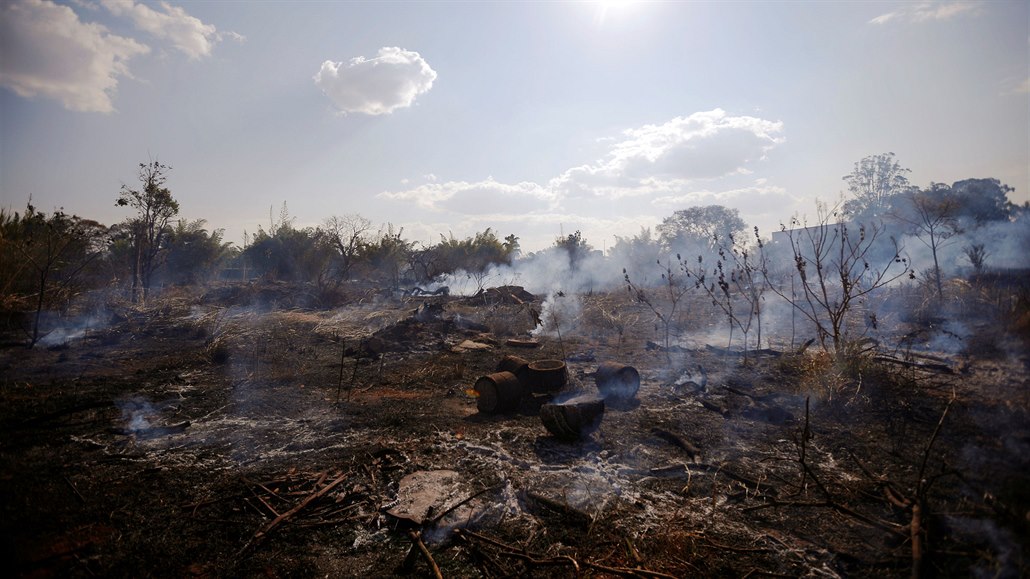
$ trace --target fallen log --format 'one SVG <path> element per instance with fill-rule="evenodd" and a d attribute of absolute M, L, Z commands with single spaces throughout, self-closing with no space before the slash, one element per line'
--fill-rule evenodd
<path fill-rule="evenodd" d="M 955 373 L 954 369 L 950 366 L 946 364 L 932 363 L 923 363 L 895 358 L 883 355 L 874 357 L 874 361 L 890 363 L 916 369 L 937 372 L 947 373 L 951 374 Z"/>

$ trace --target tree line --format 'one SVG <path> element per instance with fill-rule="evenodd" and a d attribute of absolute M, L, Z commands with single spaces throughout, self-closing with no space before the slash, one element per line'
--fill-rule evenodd
<path fill-rule="evenodd" d="M 501 238 L 491 227 L 463 239 L 441 234 L 437 244 L 405 240 L 403 230 L 388 223 L 377 226 L 359 214 L 326 217 L 318 227 L 297 227 L 284 202 L 277 215 L 270 209 L 269 224 L 245 235 L 242 247 L 224 240 L 224 230 L 209 228 L 205 220 L 180 219 L 180 207 L 167 184 L 172 168 L 158 161 L 138 164 L 137 186 L 123 185 L 114 202 L 134 212 L 122 222 L 108 226 L 58 210 L 46 215 L 29 201 L 22 213 L 0 207 L 0 307 L 5 312 L 32 312 L 30 344 L 40 340 L 39 318 L 43 312 L 67 308 L 75 296 L 94 289 L 120 288 L 132 302 L 146 302 L 155 286 L 199 284 L 214 279 L 250 280 L 255 278 L 313 283 L 321 292 L 332 293 L 353 278 L 397 287 L 401 283 L 428 283 L 459 271 L 481 280 L 493 267 L 511 264 L 522 255 L 518 237 L 513 234 Z M 912 187 L 892 152 L 861 159 L 847 177 L 849 198 L 817 216 L 824 235 L 859 245 L 865 262 L 875 245 L 909 235 L 930 248 L 934 263 L 923 273 L 943 296 L 939 250 L 964 238 L 961 234 L 993 222 L 1025 218 L 1027 206 L 1016 207 L 1006 197 L 1012 189 L 993 179 L 969 179 L 949 185 L 933 183 L 927 188 Z M 753 291 L 763 237 L 757 230 L 751 231 L 735 209 L 714 205 L 677 210 L 653 229 L 643 228 L 638 235 L 618 238 L 606 256 L 617 264 L 658 263 L 665 284 L 676 278 L 674 268 L 725 307 L 733 307 L 731 296 Z M 806 269 L 811 254 L 835 247 L 825 239 L 802 238 L 805 223 L 795 218 L 782 227 L 791 248 L 778 262 L 794 262 L 793 271 L 803 277 L 826 264 L 814 262 Z M 555 238 L 552 248 L 568 258 L 568 269 L 574 270 L 590 256 L 599 254 L 579 231 Z M 981 272 L 991 257 L 991 248 L 982 243 L 970 243 L 963 249 L 971 266 Z M 834 283 L 849 283 L 846 275 Z"/>

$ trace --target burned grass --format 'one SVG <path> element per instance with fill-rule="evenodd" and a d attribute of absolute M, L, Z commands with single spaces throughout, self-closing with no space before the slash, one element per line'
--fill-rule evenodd
<path fill-rule="evenodd" d="M 452 577 L 507 576 L 905 576 L 918 564 L 926 574 L 1016 576 L 1027 573 L 1030 440 L 1026 357 L 1008 355 L 950 354 L 913 347 L 902 353 L 881 347 L 845 359 L 789 348 L 741 354 L 709 339 L 720 325 L 699 300 L 676 322 L 680 339 L 665 351 L 653 313 L 622 292 L 579 296 L 579 308 L 561 320 L 561 339 L 544 332 L 531 338 L 542 303 L 511 291 L 470 298 L 377 297 L 355 291 L 352 302 L 334 309 L 284 309 L 181 296 L 145 309 L 122 309 L 109 325 L 55 348 L 2 350 L 0 484 L 3 542 L 17 575 L 29 576 L 379 576 L 403 573 Z M 597 365 L 611 359 L 637 368 L 642 382 L 635 402 L 607 407 L 597 432 L 572 443 L 548 435 L 538 414 L 545 394 L 504 415 L 479 414 L 470 386 L 506 355 L 567 361 L 568 383 L 560 398 L 593 391 Z M 1004 335 L 991 339 L 1010 353 Z"/>

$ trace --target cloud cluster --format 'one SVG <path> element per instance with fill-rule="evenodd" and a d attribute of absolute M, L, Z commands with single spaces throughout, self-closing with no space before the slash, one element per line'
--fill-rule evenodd
<path fill-rule="evenodd" d="M 56 100 L 68 109 L 77 111 L 110 112 L 114 109 L 111 98 L 116 90 L 120 77 L 130 76 L 128 61 L 135 56 L 149 52 L 149 47 L 130 38 L 113 34 L 99 24 L 82 22 L 72 9 L 46 0 L 21 0 L 0 7 L 0 51 L 4 56 L 0 61 L 0 83 L 22 97 L 41 96 Z"/>
<path fill-rule="evenodd" d="M 113 15 L 129 18 L 138 29 L 160 39 L 169 41 L 174 47 L 192 59 L 197 59 L 210 55 L 214 44 L 221 40 L 223 36 L 214 25 L 204 23 L 181 8 L 162 1 L 158 5 L 160 9 L 156 10 L 146 5 L 130 0 L 101 0 L 102 5 Z M 241 35 L 231 32 L 227 34 L 238 40 L 243 40 Z"/>
<path fill-rule="evenodd" d="M 769 150 L 781 142 L 782 122 L 746 116 L 730 116 L 720 108 L 673 119 L 660 125 L 649 125 L 625 131 L 623 140 L 614 142 L 605 158 L 592 163 L 569 169 L 552 181 L 551 186 L 565 198 L 616 197 L 646 193 L 677 191 L 690 181 L 715 179 L 733 174 L 748 174 L 747 166 L 764 157 Z"/>
<path fill-rule="evenodd" d="M 113 112 L 112 98 L 122 77 L 133 78 L 128 63 L 134 57 L 149 53 L 150 47 L 136 39 L 114 34 L 101 24 L 83 21 L 71 7 L 59 5 L 49 0 L 16 0 L 0 6 L 0 48 L 4 56 L 0 61 L 0 84 L 26 98 L 40 96 L 58 101 L 67 109 L 90 112 Z M 101 0 L 101 5 L 114 16 L 128 18 L 137 29 L 168 42 L 192 59 L 208 56 L 214 44 L 227 35 L 241 41 L 242 37 L 235 33 L 221 33 L 212 25 L 204 23 L 180 8 L 161 1 L 157 10 L 130 0 Z M 81 8 L 94 9 L 95 5 L 79 3 Z"/>
<path fill-rule="evenodd" d="M 544 211 L 553 205 L 554 198 L 551 192 L 537 184 L 529 182 L 523 182 L 513 185 L 496 182 L 492 177 L 478 182 L 453 181 L 444 183 L 430 182 L 408 190 L 397 192 L 386 192 L 382 194 L 384 198 L 408 202 L 430 211 L 448 211 L 470 215 L 481 215 L 506 212 L 522 214 Z"/>
<path fill-rule="evenodd" d="M 923 22 L 949 19 L 963 13 L 977 11 L 980 7 L 980 2 L 963 1 L 944 2 L 926 1 L 906 4 L 897 10 L 877 16 L 868 22 L 872 24 L 885 24 L 892 21 L 915 22 Z"/>
<path fill-rule="evenodd" d="M 356 57 L 345 63 L 326 60 L 314 77 L 315 83 L 341 113 L 362 113 L 370 115 L 388 114 L 397 109 L 411 106 L 417 97 L 431 89 L 437 74 L 417 52 L 405 50 L 397 47 L 382 47 L 374 58 Z"/>
<path fill-rule="evenodd" d="M 779 212 L 798 201 L 782 188 L 749 176 L 768 152 L 783 142 L 783 123 L 749 116 L 732 116 L 720 108 L 626 130 L 615 139 L 605 139 L 607 150 L 599 159 L 568 169 L 544 183 L 502 183 L 490 178 L 476 182 L 434 180 L 399 191 L 384 191 L 380 197 L 410 204 L 472 229 L 503 223 L 517 222 L 530 243 L 552 237 L 558 228 L 581 229 L 589 235 L 631 235 L 657 219 L 659 214 L 687 206 L 717 204 L 741 208 L 743 214 L 754 216 Z"/>

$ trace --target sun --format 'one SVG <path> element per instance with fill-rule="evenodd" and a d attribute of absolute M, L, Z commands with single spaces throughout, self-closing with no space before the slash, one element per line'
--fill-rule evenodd
<path fill-rule="evenodd" d="M 632 8 L 639 0 L 601 0 L 596 3 L 595 22 L 598 26 L 603 26 L 606 21 L 610 18 L 617 17 L 620 13 L 624 13 Z"/>

